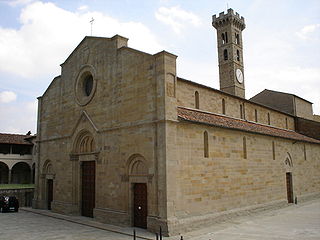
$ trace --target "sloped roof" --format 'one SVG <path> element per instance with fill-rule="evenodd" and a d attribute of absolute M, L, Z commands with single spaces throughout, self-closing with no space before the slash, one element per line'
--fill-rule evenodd
<path fill-rule="evenodd" d="M 293 140 L 313 143 L 320 144 L 320 141 L 303 135 L 291 130 L 288 130 L 274 127 L 256 123 L 244 120 L 233 118 L 222 115 L 206 112 L 200 110 L 187 108 L 183 107 L 178 107 L 177 111 L 179 120 L 189 121 L 195 123 L 206 124 L 218 127 L 238 130 L 253 133 L 271 136 L 289 139 Z"/>
<path fill-rule="evenodd" d="M 264 89 L 264 90 L 260 92 L 254 96 L 249 99 L 250 101 L 254 101 L 254 98 L 260 94 L 263 93 L 267 92 L 268 93 L 276 93 L 286 95 L 292 96 L 298 98 L 311 104 L 313 104 L 313 103 L 301 97 L 291 93 L 289 93 L 278 91 L 268 89 Z"/>
<path fill-rule="evenodd" d="M 25 140 L 26 138 L 30 138 L 30 135 L 11 134 L 2 133 L 0 133 L 0 143 L 5 144 L 13 144 L 30 145 L 34 145 L 30 142 Z"/>

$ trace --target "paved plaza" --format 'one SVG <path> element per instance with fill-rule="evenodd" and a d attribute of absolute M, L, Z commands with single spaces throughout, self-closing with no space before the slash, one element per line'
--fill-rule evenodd
<path fill-rule="evenodd" d="M 291 206 L 278 210 L 268 211 L 252 216 L 241 217 L 214 226 L 189 233 L 183 234 L 184 240 L 320 240 L 320 200 L 315 200 L 305 203 Z M 54 214 L 49 211 L 26 209 L 16 213 L 0 213 L 0 239 L 11 240 L 69 240 L 124 240 L 129 240 L 134 238 L 130 234 L 134 228 L 124 228 L 98 223 L 89 218 L 64 216 L 59 214 Z M 138 229 L 137 234 L 142 237 L 136 239 L 155 239 L 153 235 L 143 230 Z M 167 240 L 180 240 L 179 236 L 163 238 Z"/>

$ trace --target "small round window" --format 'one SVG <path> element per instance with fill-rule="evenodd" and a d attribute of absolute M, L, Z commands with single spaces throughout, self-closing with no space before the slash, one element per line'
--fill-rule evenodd
<path fill-rule="evenodd" d="M 90 66 L 85 66 L 79 73 L 76 80 L 75 85 L 75 93 L 76 101 L 79 105 L 83 106 L 89 103 L 93 97 L 95 93 L 96 87 L 96 82 L 95 73 L 94 69 Z"/>
<path fill-rule="evenodd" d="M 84 83 L 83 81 L 84 87 L 83 85 L 85 95 L 88 96 L 90 96 L 91 93 L 93 88 L 93 78 L 91 74 L 89 75 L 84 78 Z"/>

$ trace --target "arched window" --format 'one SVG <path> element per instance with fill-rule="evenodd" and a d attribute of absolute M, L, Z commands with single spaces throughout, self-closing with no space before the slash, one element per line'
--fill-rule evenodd
<path fill-rule="evenodd" d="M 228 53 L 227 49 L 224 49 L 223 56 L 224 54 L 224 60 L 228 60 Z"/>
<path fill-rule="evenodd" d="M 237 55 L 237 61 L 240 61 L 240 51 L 238 50 L 236 51 Z"/>
<path fill-rule="evenodd" d="M 195 108 L 198 109 L 199 109 L 199 94 L 197 90 L 195 93 Z"/>
<path fill-rule="evenodd" d="M 203 135 L 204 141 L 204 157 L 207 158 L 209 157 L 209 152 L 208 137 L 208 133 L 206 130 Z"/>
<path fill-rule="evenodd" d="M 243 137 L 243 158 L 246 159 L 247 159 L 247 150 L 246 137 Z"/>
<path fill-rule="evenodd" d="M 226 114 L 225 101 L 226 100 L 222 99 L 222 114 Z"/>
<path fill-rule="evenodd" d="M 255 111 L 255 122 L 258 122 L 258 113 L 256 108 Z"/>
<path fill-rule="evenodd" d="M 224 33 L 221 34 L 222 44 L 223 44 L 227 43 L 225 41 L 225 37 Z"/>

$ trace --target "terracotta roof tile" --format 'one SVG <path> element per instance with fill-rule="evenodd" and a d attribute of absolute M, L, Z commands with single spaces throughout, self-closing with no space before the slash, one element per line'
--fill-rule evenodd
<path fill-rule="evenodd" d="M 199 110 L 181 107 L 178 107 L 177 111 L 178 113 L 178 119 L 182 120 L 199 123 L 211 125 L 224 128 L 229 128 L 249 132 L 266 135 L 301 141 L 313 143 L 320 144 L 320 141 L 303 135 L 291 130 L 288 130 L 274 127 L 260 124 L 244 120 L 229 117 L 212 113 L 206 112 Z"/>
<path fill-rule="evenodd" d="M 25 140 L 25 139 L 30 137 L 30 135 L 24 135 L 14 134 L 10 134 L 0 133 L 0 143 L 5 144 L 16 144 L 29 145 L 33 145 L 33 144 Z"/>

